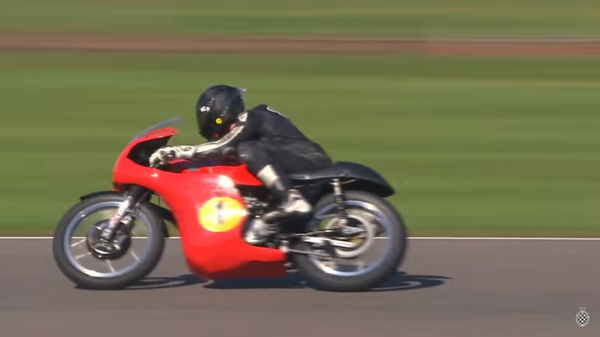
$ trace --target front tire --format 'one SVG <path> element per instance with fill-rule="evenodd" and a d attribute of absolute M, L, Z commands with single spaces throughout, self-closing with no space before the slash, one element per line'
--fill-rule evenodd
<path fill-rule="evenodd" d="M 344 193 L 346 208 L 358 205 L 367 209 L 363 214 L 373 213 L 371 220 L 386 223 L 385 228 L 389 242 L 382 256 L 377 259 L 372 266 L 367 267 L 364 271 L 348 272 L 328 267 L 321 262 L 319 258 L 310 255 L 297 253 L 292 255 L 292 261 L 309 282 L 317 289 L 335 291 L 362 291 L 370 289 L 380 283 L 397 270 L 405 254 L 407 243 L 407 235 L 403 219 L 393 206 L 384 200 L 370 193 L 361 191 L 348 191 Z M 335 212 L 335 204 L 334 197 L 330 194 L 322 198 L 314 208 L 315 218 L 329 210 Z M 304 242 L 296 242 L 293 248 L 305 251 L 314 251 L 314 247 Z M 308 225 L 307 231 L 315 230 L 314 226 L 317 220 L 313 219 Z M 352 252 L 344 252 L 342 256 L 346 258 L 353 257 Z M 375 232 L 373 239 L 378 238 Z M 380 223 L 377 228 L 382 227 Z M 342 257 L 341 261 L 346 261 Z"/>
<path fill-rule="evenodd" d="M 153 270 L 161 258 L 164 247 L 165 233 L 164 222 L 145 204 L 138 205 L 132 214 L 134 227 L 128 234 L 132 245 L 125 245 L 123 253 L 113 258 L 98 258 L 90 247 L 88 233 L 94 230 L 93 226 L 106 222 L 114 213 L 118 207 L 125 199 L 123 193 L 115 193 L 90 197 L 83 200 L 71 208 L 60 221 L 54 234 L 53 243 L 53 253 L 55 261 L 63 274 L 80 287 L 88 289 L 122 289 L 145 277 Z"/>

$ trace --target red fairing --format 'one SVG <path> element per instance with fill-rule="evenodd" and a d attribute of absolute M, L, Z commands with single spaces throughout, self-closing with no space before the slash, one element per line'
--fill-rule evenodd
<path fill-rule="evenodd" d="M 228 177 L 234 181 L 236 185 L 240 185 L 261 186 L 262 182 L 258 179 L 251 173 L 250 173 L 245 165 L 240 165 L 236 166 L 217 166 L 203 167 L 195 171 L 188 171 L 192 173 L 212 174 L 219 175 L 223 175 Z"/>
<path fill-rule="evenodd" d="M 186 170 L 177 173 L 169 172 L 140 165 L 128 158 L 131 149 L 138 144 L 155 139 L 168 138 L 179 132 L 173 128 L 165 128 L 151 132 L 129 144 L 120 155 L 115 165 L 113 180 L 115 186 L 123 186 L 131 184 L 139 185 L 152 190 L 164 200 L 173 213 L 179 229 L 183 250 L 190 270 L 204 278 L 215 279 L 246 277 L 280 277 L 285 275 L 285 266 L 286 256 L 281 250 L 250 245 L 243 240 L 242 231 L 246 218 L 246 206 L 235 185 L 261 185 L 260 181 L 250 173 L 244 165 L 203 167 L 195 170 Z M 221 209 L 225 207 L 225 220 L 213 220 L 222 218 Z"/>

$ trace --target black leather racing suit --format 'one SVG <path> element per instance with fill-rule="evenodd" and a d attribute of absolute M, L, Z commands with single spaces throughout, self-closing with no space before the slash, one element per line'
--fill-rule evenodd
<path fill-rule="evenodd" d="M 326 167 L 332 164 L 331 159 L 319 145 L 309 140 L 286 116 L 266 105 L 260 105 L 239 115 L 238 119 L 228 133 L 218 140 L 201 144 L 184 150 L 193 156 L 216 155 L 223 155 L 232 148 L 236 150 L 240 160 L 247 165 L 249 170 L 263 181 L 267 187 L 273 188 L 269 172 L 265 175 L 266 167 L 273 172 L 272 176 L 281 180 L 282 186 L 273 191 L 278 194 L 282 193 L 281 188 L 286 190 L 291 188 L 291 183 L 286 175 L 290 173 L 314 170 Z"/>

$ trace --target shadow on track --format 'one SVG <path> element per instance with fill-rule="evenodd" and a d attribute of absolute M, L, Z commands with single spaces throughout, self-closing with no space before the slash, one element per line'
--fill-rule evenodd
<path fill-rule="evenodd" d="M 204 288 L 213 289 L 294 289 L 311 287 L 298 271 L 290 271 L 287 276 L 282 278 L 262 279 L 240 279 L 209 281 L 203 279 L 195 275 L 189 274 L 182 275 L 175 277 L 149 277 L 127 288 L 129 290 L 142 290 L 161 289 L 204 284 Z M 434 275 L 411 275 L 404 272 L 396 272 L 387 281 L 369 291 L 398 291 L 419 289 L 440 286 L 444 284 L 450 277 Z"/>
<path fill-rule="evenodd" d="M 197 276 L 192 274 L 185 274 L 175 277 L 148 277 L 142 280 L 137 282 L 133 285 L 126 288 L 126 290 L 145 290 L 158 289 L 173 288 L 194 285 L 209 282 Z"/>
<path fill-rule="evenodd" d="M 245 279 L 217 280 L 204 286 L 205 288 L 216 289 L 257 289 L 278 288 L 282 289 L 305 288 L 309 286 L 299 272 L 295 271 L 289 271 L 286 277 L 278 278 L 254 279 L 255 278 Z"/>
<path fill-rule="evenodd" d="M 371 289 L 370 291 L 393 291 L 410 290 L 434 287 L 443 285 L 445 281 L 451 279 L 451 277 L 435 275 L 410 275 L 403 272 L 397 272 L 379 286 Z"/>

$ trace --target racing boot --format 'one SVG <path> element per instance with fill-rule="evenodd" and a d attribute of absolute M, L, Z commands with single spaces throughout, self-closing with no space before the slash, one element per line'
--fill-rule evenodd
<path fill-rule="evenodd" d="M 290 189 L 286 191 L 286 196 L 281 204 L 273 210 L 263 215 L 262 217 L 253 219 L 247 232 L 246 231 L 245 240 L 250 244 L 257 245 L 265 242 L 268 237 L 278 232 L 280 228 L 277 224 L 282 220 L 293 215 L 305 214 L 311 211 L 311 206 L 297 189 Z"/>
<path fill-rule="evenodd" d="M 311 211 L 311 205 L 298 190 L 293 188 L 287 190 L 284 197 L 279 200 L 283 200 L 278 207 L 262 216 L 262 219 L 267 223 L 275 223 L 281 220 L 290 216 L 295 215 L 305 214 Z"/>
<path fill-rule="evenodd" d="M 267 165 L 257 173 L 258 178 L 264 182 L 266 186 L 279 202 L 279 205 L 273 210 L 265 214 L 259 219 L 254 220 L 246 234 L 245 238 L 248 243 L 253 244 L 258 244 L 262 243 L 271 235 L 276 233 L 279 229 L 278 223 L 289 216 L 303 214 L 307 213 L 311 211 L 311 205 L 298 190 L 291 188 L 291 184 L 287 178 L 281 174 L 271 165 Z"/>

